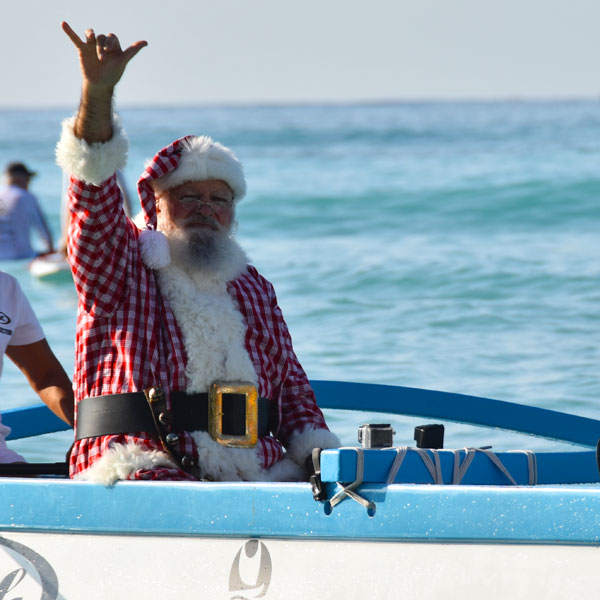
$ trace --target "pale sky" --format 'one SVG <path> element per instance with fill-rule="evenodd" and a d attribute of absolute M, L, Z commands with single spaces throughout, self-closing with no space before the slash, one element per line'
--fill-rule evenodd
<path fill-rule="evenodd" d="M 0 0 L 0 55 L 2 80 L 0 107 L 75 107 L 79 94 L 79 71 L 74 47 L 59 27 L 66 19 L 81 36 L 88 26 L 100 33 L 115 32 L 125 45 L 144 38 L 150 43 L 131 63 L 118 89 L 119 106 L 257 102 L 343 102 L 416 99 L 457 98 L 599 97 L 600 89 L 600 0 L 303 0 L 194 0 L 105 0 L 94 2 L 79 0 Z"/>

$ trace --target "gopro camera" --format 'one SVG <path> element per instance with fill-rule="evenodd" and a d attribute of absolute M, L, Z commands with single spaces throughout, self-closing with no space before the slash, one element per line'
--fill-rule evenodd
<path fill-rule="evenodd" d="M 392 428 L 390 424 L 363 424 L 358 429 L 358 440 L 363 448 L 385 448 L 393 446 L 393 436 L 395 432 Z"/>

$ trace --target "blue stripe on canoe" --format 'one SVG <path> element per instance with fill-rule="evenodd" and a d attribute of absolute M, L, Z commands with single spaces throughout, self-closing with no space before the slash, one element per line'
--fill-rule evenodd
<path fill-rule="evenodd" d="M 359 491 L 377 504 L 375 514 L 370 517 L 364 507 L 346 498 L 328 514 L 325 504 L 313 501 L 309 484 L 121 482 L 110 488 L 84 482 L 5 479 L 0 487 L 0 531 L 19 531 L 143 535 L 249 537 L 399 541 L 570 544 L 600 545 L 600 489 L 573 488 L 487 487 L 456 486 L 366 485 Z"/>
<path fill-rule="evenodd" d="M 406 387 L 372 384 L 316 380 L 311 382 L 321 408 L 351 410 L 396 414 L 457 422 L 507 430 L 591 447 L 595 447 L 600 437 L 600 421 L 551 410 L 480 397 Z"/>

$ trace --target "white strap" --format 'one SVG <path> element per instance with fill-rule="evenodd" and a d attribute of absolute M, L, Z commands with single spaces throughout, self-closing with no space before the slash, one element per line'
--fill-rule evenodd
<path fill-rule="evenodd" d="M 459 468 L 457 465 L 460 460 L 460 450 L 454 450 L 454 457 L 453 484 L 458 485 L 461 483 L 463 478 L 472 462 L 477 452 L 482 453 L 492 462 L 513 485 L 517 485 L 517 483 L 496 454 L 490 450 L 478 448 L 464 448 L 465 454 L 465 458 Z M 530 472 L 530 481 L 531 479 L 531 470 Z"/>
<path fill-rule="evenodd" d="M 512 476 L 503 464 L 495 453 L 489 450 L 483 449 L 477 449 L 475 450 L 485 454 L 491 461 L 507 478 L 514 486 L 518 485 Z"/>
<path fill-rule="evenodd" d="M 375 504 L 354 491 L 363 481 L 364 471 L 364 453 L 362 448 L 352 447 L 350 448 L 341 448 L 341 450 L 347 449 L 351 449 L 355 451 L 357 455 L 356 480 L 349 485 L 345 486 L 338 482 L 338 484 L 343 488 L 333 496 L 330 501 L 330 506 L 333 508 L 347 496 L 359 503 L 368 509 L 375 509 Z"/>
<path fill-rule="evenodd" d="M 407 446 L 395 447 L 396 455 L 388 473 L 386 484 L 392 484 L 398 472 L 407 453 L 409 449 Z"/>
<path fill-rule="evenodd" d="M 416 452 L 419 456 L 430 475 L 434 484 L 444 484 L 441 469 L 441 464 L 439 454 L 436 450 L 429 450 L 433 456 L 433 462 L 427 450 L 413 447 L 402 446 L 395 448 L 396 455 L 388 473 L 386 484 L 392 484 L 402 464 L 407 452 Z"/>
<path fill-rule="evenodd" d="M 528 466 L 528 485 L 532 486 L 537 485 L 538 481 L 537 464 L 537 460 L 536 456 L 534 452 L 529 450 L 513 450 L 512 452 L 522 453 L 526 455 Z"/>
<path fill-rule="evenodd" d="M 459 485 L 470 466 L 476 454 L 475 449 L 465 448 L 465 457 L 461 465 L 460 460 L 460 450 L 453 451 L 454 456 L 452 485 Z"/>

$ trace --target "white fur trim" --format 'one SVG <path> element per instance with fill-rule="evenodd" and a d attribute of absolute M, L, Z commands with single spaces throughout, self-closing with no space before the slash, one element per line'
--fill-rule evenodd
<path fill-rule="evenodd" d="M 308 478 L 304 468 L 299 465 L 294 461 L 286 456 L 283 457 L 283 458 L 275 463 L 267 470 L 262 472 L 267 476 L 266 481 L 306 481 Z"/>
<path fill-rule="evenodd" d="M 231 187 L 236 201 L 240 200 L 246 193 L 246 184 L 242 165 L 233 152 L 228 148 L 206 136 L 195 136 L 182 143 L 182 153 L 178 167 L 165 175 L 153 181 L 153 185 L 157 191 L 161 191 L 178 186 L 188 181 L 203 181 L 211 179 L 223 180 Z"/>
<path fill-rule="evenodd" d="M 201 273 L 190 275 L 172 263 L 170 266 L 157 272 L 160 289 L 173 311 L 181 331 L 188 359 L 186 369 L 188 393 L 198 393 L 207 392 L 211 383 L 218 380 L 235 381 L 248 381 L 256 385 L 258 380 L 255 368 L 244 345 L 246 327 L 241 314 L 235 306 L 226 286 L 227 279 L 212 277 Z"/>
<path fill-rule="evenodd" d="M 286 446 L 287 455 L 300 465 L 304 465 L 305 461 L 311 454 L 314 448 L 328 449 L 329 448 L 337 448 L 341 446 L 341 442 L 337 436 L 327 429 L 318 429 L 309 426 L 301 431 L 297 431 L 293 433 L 288 444 Z"/>
<path fill-rule="evenodd" d="M 140 232 L 138 243 L 141 257 L 145 266 L 154 270 L 161 269 L 169 265 L 171 261 L 169 245 L 166 237 L 162 232 L 146 229 Z"/>
<path fill-rule="evenodd" d="M 132 442 L 127 444 L 115 444 L 108 450 L 90 467 L 81 473 L 75 476 L 75 479 L 91 481 L 105 485 L 111 485 L 120 480 L 125 480 L 138 469 L 151 470 L 159 467 L 178 468 L 165 452 L 155 450 L 149 451 Z"/>
<path fill-rule="evenodd" d="M 303 469 L 293 461 L 285 457 L 266 470 L 260 468 L 258 453 L 258 447 L 252 448 L 225 448 L 213 440 L 207 432 L 197 431 L 191 434 L 198 448 L 199 463 L 203 476 L 208 477 L 216 481 L 302 481 L 306 477 Z"/>
<path fill-rule="evenodd" d="M 128 141 L 119 118 L 113 114 L 113 135 L 111 139 L 103 143 L 97 143 L 89 144 L 85 141 L 76 137 L 74 133 L 75 116 L 63 121 L 61 137 L 56 147 L 56 162 L 64 170 L 80 180 L 93 185 L 99 185 L 115 173 L 116 169 L 122 169 L 127 162 Z"/>

